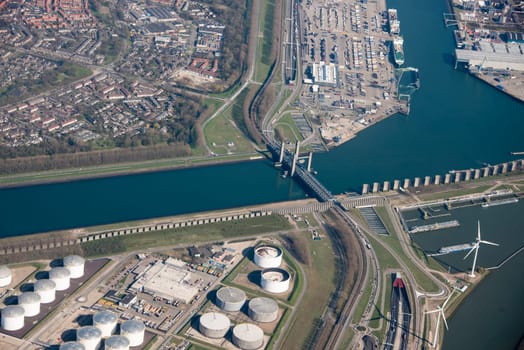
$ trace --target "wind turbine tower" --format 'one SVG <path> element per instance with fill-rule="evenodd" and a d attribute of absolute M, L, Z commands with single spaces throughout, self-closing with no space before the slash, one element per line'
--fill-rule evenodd
<path fill-rule="evenodd" d="M 443 304 L 438 306 L 437 309 L 431 310 L 432 311 L 428 311 L 424 314 L 438 313 L 436 326 L 435 329 L 434 334 L 434 338 L 432 344 L 433 347 L 436 347 L 437 345 L 440 322 L 441 316 L 443 320 L 447 331 L 448 329 L 448 325 L 445 317 L 444 310 L 444 309 L 446 305 L 449 301 L 454 292 L 453 290 Z"/>
<path fill-rule="evenodd" d="M 474 251 L 475 251 L 473 263 L 471 271 L 472 272 L 468 275 L 471 277 L 475 277 L 475 271 L 478 253 L 479 248 L 481 243 L 495 246 L 499 246 L 499 244 L 488 241 L 483 240 L 481 239 L 480 226 L 480 221 L 478 221 L 478 229 L 477 234 L 476 241 L 472 243 L 472 247 L 470 251 L 469 251 L 463 259 L 465 259 Z"/>

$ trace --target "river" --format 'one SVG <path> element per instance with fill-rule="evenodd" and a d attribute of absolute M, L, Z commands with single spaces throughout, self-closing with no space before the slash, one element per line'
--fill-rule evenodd
<path fill-rule="evenodd" d="M 443 26 L 442 13 L 447 12 L 445 1 L 391 0 L 387 5 L 398 8 L 405 45 L 406 64 L 419 68 L 422 88 L 414 95 L 410 116 L 396 115 L 364 131 L 353 140 L 328 153 L 315 155 L 313 165 L 319 173 L 319 179 L 334 193 L 360 190 L 362 184 L 407 177 L 432 175 L 454 169 L 462 169 L 511 160 L 510 151 L 524 151 L 524 117 L 524 105 L 465 73 L 454 69 L 452 56 L 454 44 L 451 31 Z M 0 190 L 0 236 L 5 236 L 192 212 L 271 202 L 305 197 L 301 188 L 288 179 L 282 179 L 268 162 L 259 161 L 227 165 L 170 171 Z M 522 333 L 522 320 L 507 316 L 510 308 L 517 308 L 522 315 L 522 257 L 520 256 L 502 269 L 494 272 L 483 281 L 450 321 L 451 330 L 446 334 L 445 349 L 471 348 L 482 349 L 511 349 Z M 498 227 L 501 220 L 511 222 L 522 215 L 522 207 L 518 205 L 519 213 L 513 217 L 482 219 L 489 237 L 490 227 Z M 462 228 L 469 238 L 474 229 L 475 219 Z M 490 331 L 493 325 L 497 325 L 499 331 Z"/>

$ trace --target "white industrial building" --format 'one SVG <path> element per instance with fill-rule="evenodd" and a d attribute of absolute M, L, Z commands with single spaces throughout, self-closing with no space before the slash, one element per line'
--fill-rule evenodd
<path fill-rule="evenodd" d="M 142 273 L 132 285 L 131 288 L 136 290 L 166 299 L 171 301 L 178 300 L 188 304 L 198 293 L 198 288 L 190 285 L 192 278 L 192 274 L 177 266 L 159 261 Z"/>
<path fill-rule="evenodd" d="M 485 69 L 489 68 L 497 70 L 511 70 L 524 71 L 524 44 L 512 43 L 493 43 L 485 40 L 479 42 L 479 50 L 456 49 L 456 56 L 457 62 L 465 63 L 469 64 L 471 70 L 477 68 Z"/>
<path fill-rule="evenodd" d="M 128 339 L 131 347 L 139 346 L 143 344 L 145 333 L 145 326 L 143 322 L 139 320 L 129 320 L 121 324 L 120 330 L 120 334 Z"/>
<path fill-rule="evenodd" d="M 282 251 L 279 247 L 268 245 L 262 245 L 254 248 L 254 261 L 256 265 L 260 267 L 265 268 L 280 267 L 282 260 Z"/>
<path fill-rule="evenodd" d="M 9 286 L 11 284 L 12 280 L 12 272 L 9 268 L 8 266 L 2 265 L 0 267 L 0 288 Z"/>
<path fill-rule="evenodd" d="M 71 255 L 63 258 L 63 264 L 65 268 L 67 268 L 70 272 L 70 277 L 74 279 L 82 277 L 84 274 L 85 263 L 85 259 L 83 257 L 76 255 Z"/>
<path fill-rule="evenodd" d="M 200 316 L 199 323 L 199 331 L 205 336 L 211 338 L 223 338 L 229 330 L 231 323 L 228 317 L 220 313 L 214 312 L 210 312 L 204 314 Z"/>
<path fill-rule="evenodd" d="M 313 79 L 315 84 L 322 85 L 332 85 L 334 86 L 338 84 L 338 74 L 337 67 L 333 63 L 327 64 L 321 60 L 320 63 L 313 63 L 312 70 Z"/>
<path fill-rule="evenodd" d="M 288 291 L 290 283 L 290 274 L 286 270 L 279 268 L 269 268 L 263 270 L 261 274 L 261 287 L 266 291 L 272 293 L 283 293 Z"/>

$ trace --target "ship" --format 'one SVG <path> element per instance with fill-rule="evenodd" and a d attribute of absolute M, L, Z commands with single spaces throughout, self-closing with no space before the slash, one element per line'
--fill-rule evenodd
<path fill-rule="evenodd" d="M 389 30 L 390 34 L 394 35 L 398 35 L 400 32 L 400 22 L 398 19 L 397 14 L 397 10 L 395 9 L 389 9 L 388 12 L 388 20 Z"/>
<path fill-rule="evenodd" d="M 393 56 L 395 64 L 400 67 L 404 64 L 404 57 L 403 42 L 403 38 L 399 36 L 394 38 L 393 43 Z"/>

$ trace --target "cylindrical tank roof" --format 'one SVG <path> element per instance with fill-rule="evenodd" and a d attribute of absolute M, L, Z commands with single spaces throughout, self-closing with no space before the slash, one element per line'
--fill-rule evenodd
<path fill-rule="evenodd" d="M 199 329 L 201 333 L 208 337 L 213 338 L 221 338 L 225 336 L 230 327 L 231 323 L 228 317 L 220 313 L 214 312 L 209 312 L 201 315 L 199 323 Z"/>
<path fill-rule="evenodd" d="M 258 322 L 273 322 L 278 316 L 278 304 L 272 299 L 265 297 L 257 297 L 250 300 L 248 304 L 248 313 L 251 319 Z"/>
<path fill-rule="evenodd" d="M 262 270 L 261 283 L 261 287 L 266 291 L 273 293 L 282 293 L 286 292 L 289 288 L 290 282 L 290 274 L 286 270 L 279 268 L 270 268 Z"/>
<path fill-rule="evenodd" d="M 78 255 L 70 255 L 63 258 L 63 264 L 65 267 L 70 266 L 76 266 L 85 264 L 85 259 L 82 257 Z"/>
<path fill-rule="evenodd" d="M 41 291 L 45 291 L 52 290 L 56 289 L 56 283 L 53 281 L 49 279 L 42 279 L 36 281 L 33 286 L 33 290 L 36 292 Z"/>
<path fill-rule="evenodd" d="M 83 344 L 76 342 L 66 342 L 62 344 L 61 344 L 59 348 L 59 350 L 86 350 Z"/>
<path fill-rule="evenodd" d="M 52 279 L 70 278 L 70 272 L 67 268 L 63 267 L 53 267 L 49 272 L 49 278 Z"/>
<path fill-rule="evenodd" d="M 12 277 L 12 272 L 9 268 L 8 266 L 4 265 L 0 265 L 0 278 Z"/>
<path fill-rule="evenodd" d="M 102 336 L 102 332 L 97 328 L 93 326 L 86 326 L 79 328 L 76 332 L 77 340 L 85 339 L 89 340 L 92 339 L 96 339 L 100 340 Z"/>
<path fill-rule="evenodd" d="M 216 299 L 217 305 L 221 308 L 226 311 L 239 311 L 244 304 L 246 300 L 246 296 L 245 292 L 240 289 L 233 287 L 226 286 L 218 290 L 216 294 Z"/>
<path fill-rule="evenodd" d="M 29 304 L 40 303 L 41 299 L 40 295 L 34 292 L 25 292 L 19 295 L 18 296 L 18 304 Z"/>
<path fill-rule="evenodd" d="M 279 247 L 271 245 L 262 245 L 255 248 L 254 255 L 254 260 L 255 264 L 263 268 L 277 267 L 280 266 L 282 259 L 282 251 Z"/>
<path fill-rule="evenodd" d="M 145 326 L 143 322 L 138 320 L 128 320 L 121 324 L 121 332 L 133 333 L 144 332 L 145 330 Z"/>
<path fill-rule="evenodd" d="M 264 334 L 261 328 L 253 324 L 245 323 L 236 325 L 233 329 L 233 341 L 235 345 L 242 349 L 248 350 L 252 350 L 260 348 L 263 344 L 263 340 Z"/>
<path fill-rule="evenodd" d="M 24 315 L 24 310 L 21 306 L 17 305 L 9 305 L 4 308 L 1 310 L 2 317 L 7 317 L 11 318 L 18 317 L 23 317 Z"/>
<path fill-rule="evenodd" d="M 11 283 L 12 279 L 12 272 L 8 267 L 4 265 L 0 265 L 0 287 L 6 287 Z"/>
<path fill-rule="evenodd" d="M 105 340 L 105 349 L 116 350 L 125 350 L 129 349 L 130 344 L 128 339 L 126 337 L 118 335 L 113 336 L 109 337 Z"/>
<path fill-rule="evenodd" d="M 120 331 L 120 335 L 127 337 L 132 347 L 138 346 L 142 344 L 144 340 L 145 326 L 143 322 L 138 320 L 129 320 L 121 324 Z"/>
<path fill-rule="evenodd" d="M 93 315 L 93 323 L 96 324 L 113 324 L 117 322 L 117 315 L 111 311 L 103 310 Z"/>

